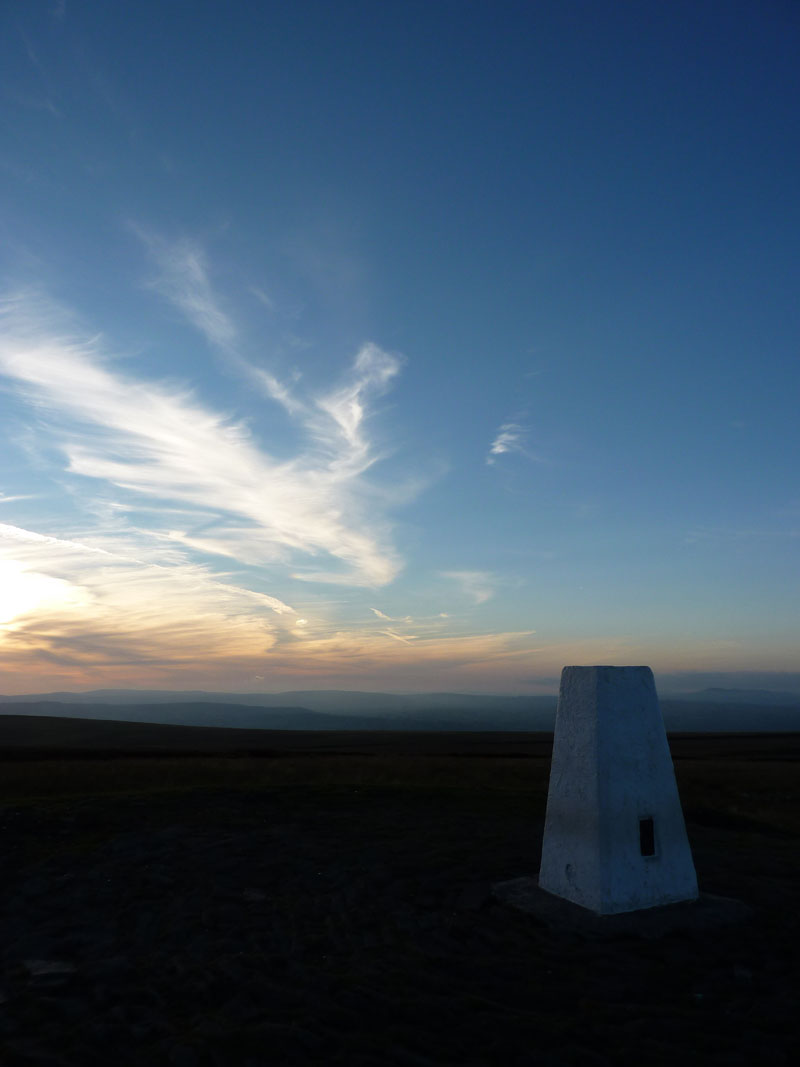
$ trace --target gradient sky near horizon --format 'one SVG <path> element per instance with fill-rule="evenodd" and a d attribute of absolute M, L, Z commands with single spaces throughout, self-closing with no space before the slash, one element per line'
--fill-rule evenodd
<path fill-rule="evenodd" d="M 0 13 L 0 693 L 117 686 L 251 691 L 308 688 L 549 692 L 565 663 L 649 663 L 657 673 L 798 671 L 799 424 L 800 6 L 779 0 L 601 3 L 595 0 L 251 3 L 6 0 Z"/>

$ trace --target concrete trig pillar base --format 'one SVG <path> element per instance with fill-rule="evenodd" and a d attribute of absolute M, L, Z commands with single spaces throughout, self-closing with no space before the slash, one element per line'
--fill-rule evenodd
<path fill-rule="evenodd" d="M 539 888 L 603 915 L 627 912 L 697 899 L 698 886 L 652 672 L 649 667 L 564 667 L 561 679 L 539 881 Z"/>

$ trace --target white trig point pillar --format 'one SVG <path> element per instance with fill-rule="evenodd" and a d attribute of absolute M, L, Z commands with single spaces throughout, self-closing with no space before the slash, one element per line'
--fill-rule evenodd
<path fill-rule="evenodd" d="M 573 666 L 562 669 L 539 879 L 539 888 L 601 914 L 629 912 L 698 898 L 698 887 L 663 721 L 657 699 L 652 671 L 647 667 Z"/>

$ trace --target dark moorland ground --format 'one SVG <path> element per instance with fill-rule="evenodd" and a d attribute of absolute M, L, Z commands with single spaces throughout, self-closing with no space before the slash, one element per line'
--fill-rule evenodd
<path fill-rule="evenodd" d="M 679 735 L 670 741 L 702 890 L 745 900 L 752 917 L 732 927 L 649 939 L 632 935 L 587 937 L 555 930 L 493 901 L 490 883 L 536 872 L 549 771 L 550 738 L 532 734 L 297 733 L 187 729 L 118 723 L 17 723 L 0 719 L 0 1062 L 4 1065 L 211 1064 L 473 1065 L 730 1064 L 772 1067 L 797 1062 L 800 923 L 800 735 Z"/>

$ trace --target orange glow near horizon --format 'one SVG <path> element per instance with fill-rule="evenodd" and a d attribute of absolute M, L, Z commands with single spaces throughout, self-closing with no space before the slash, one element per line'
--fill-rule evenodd
<path fill-rule="evenodd" d="M 532 632 L 421 637 L 409 644 L 379 632 L 344 630 L 316 636 L 311 625 L 272 633 L 258 616 L 234 619 L 211 613 L 188 622 L 171 615 L 157 622 L 143 617 L 114 620 L 102 615 L 91 621 L 80 611 L 72 617 L 42 611 L 27 614 L 16 626 L 0 628 L 0 650 L 4 667 L 0 692 L 8 695 L 64 689 L 126 688 L 252 692 L 294 689 L 361 689 L 387 691 L 443 691 L 528 693 L 553 692 L 564 664 L 650 664 L 656 673 L 673 671 L 742 670 L 741 651 L 728 643 L 659 650 L 627 638 L 593 639 L 542 643 Z M 749 669 L 782 670 L 779 656 L 763 655 Z"/>

